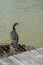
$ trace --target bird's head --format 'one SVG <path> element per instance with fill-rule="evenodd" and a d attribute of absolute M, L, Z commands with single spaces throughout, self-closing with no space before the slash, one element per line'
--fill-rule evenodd
<path fill-rule="evenodd" d="M 13 27 L 14 25 L 14 27 L 20 23 L 14 23 Z"/>
<path fill-rule="evenodd" d="M 19 24 L 20 23 L 14 23 L 13 28 L 13 30 L 15 30 L 15 26 Z"/>

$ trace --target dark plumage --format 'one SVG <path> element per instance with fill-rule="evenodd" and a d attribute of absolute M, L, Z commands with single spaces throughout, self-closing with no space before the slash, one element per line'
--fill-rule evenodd
<path fill-rule="evenodd" d="M 16 31 L 15 26 L 19 24 L 17 23 L 16 22 L 13 26 L 13 29 L 10 34 L 12 40 L 13 46 L 14 48 L 18 48 L 18 44 L 19 38 L 18 33 Z"/>

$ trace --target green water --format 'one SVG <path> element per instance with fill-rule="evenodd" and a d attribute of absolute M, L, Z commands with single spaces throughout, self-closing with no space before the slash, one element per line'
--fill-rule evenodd
<path fill-rule="evenodd" d="M 19 35 L 19 39 L 20 37 L 19 42 L 19 43 L 23 44 L 27 44 L 26 45 L 28 44 L 31 45 L 35 47 L 43 47 L 43 0 L 0 0 L 0 44 L 3 43 L 1 44 L 6 43 L 10 43 L 11 41 L 10 36 L 10 32 L 12 29 L 12 25 L 16 22 L 20 23 L 19 24 L 16 28 Z"/>

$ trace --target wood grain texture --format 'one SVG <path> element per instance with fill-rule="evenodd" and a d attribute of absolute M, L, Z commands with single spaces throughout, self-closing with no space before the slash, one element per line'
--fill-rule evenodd
<path fill-rule="evenodd" d="M 33 51 L 27 51 L 23 53 L 17 54 L 13 55 L 15 56 L 10 56 L 6 58 L 0 59 L 0 65 L 43 65 L 43 48 L 39 48 L 41 49 L 31 50 Z"/>

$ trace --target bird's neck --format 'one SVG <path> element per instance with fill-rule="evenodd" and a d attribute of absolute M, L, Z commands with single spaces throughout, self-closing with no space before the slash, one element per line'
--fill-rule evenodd
<path fill-rule="evenodd" d="M 16 32 L 16 29 L 13 29 L 14 32 Z"/>

